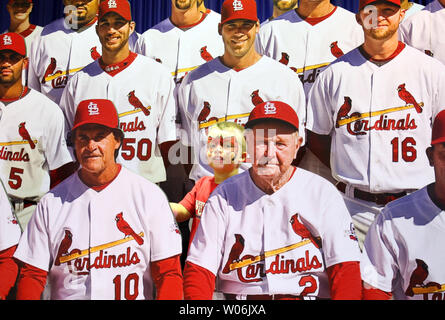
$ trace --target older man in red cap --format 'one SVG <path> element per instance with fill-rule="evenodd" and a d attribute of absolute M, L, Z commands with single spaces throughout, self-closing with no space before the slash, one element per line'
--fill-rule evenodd
<path fill-rule="evenodd" d="M 264 101 L 280 99 L 293 107 L 300 115 L 300 127 L 304 126 L 305 114 L 305 98 L 302 85 L 296 74 L 282 64 L 268 57 L 260 55 L 255 49 L 254 43 L 260 27 L 257 15 L 257 6 L 255 0 L 227 0 L 222 3 L 221 18 L 218 30 L 222 37 L 225 49 L 223 55 L 216 58 L 202 65 L 185 77 L 178 90 L 178 106 L 181 114 L 182 130 L 182 142 L 191 148 L 194 156 L 194 164 L 189 177 L 196 181 L 204 176 L 212 174 L 212 170 L 206 162 L 205 152 L 209 127 L 218 122 L 231 121 L 244 125 L 251 111 L 255 106 Z M 242 164 L 239 171 L 245 171 L 250 165 Z M 300 133 L 304 137 L 304 128 Z"/>
<path fill-rule="evenodd" d="M 225 180 L 211 195 L 205 206 L 200 225 L 192 243 L 184 271 L 184 290 L 186 299 L 210 299 L 216 278 L 219 288 L 228 299 L 252 300 L 295 299 L 361 299 L 361 283 L 359 266 L 360 254 L 351 219 L 340 194 L 333 185 L 317 175 L 291 165 L 302 143 L 300 122 L 293 108 L 287 104 L 279 101 L 269 101 L 260 104 L 253 109 L 246 124 L 247 132 L 247 149 L 253 164 L 249 170 Z"/>
<path fill-rule="evenodd" d="M 364 284 L 364 299 L 387 299 L 391 298 L 403 300 L 443 300 L 445 296 L 445 279 L 444 262 L 445 256 L 443 248 L 445 237 L 443 230 L 445 218 L 445 109 L 437 115 L 434 121 L 432 132 L 431 146 L 427 148 L 426 153 L 435 173 L 435 181 L 407 196 L 392 202 L 384 208 L 381 215 L 375 220 L 366 237 L 361 267 Z"/>
<path fill-rule="evenodd" d="M 181 252 L 181 237 L 166 197 L 156 185 L 116 163 L 117 153 L 124 140 L 124 132 L 120 129 L 117 111 L 111 100 L 101 99 L 83 100 L 78 106 L 72 131 L 76 157 L 80 164 L 80 169 L 46 195 L 40 202 L 20 242 L 14 257 L 25 264 L 20 274 L 17 293 L 17 299 L 39 299 L 48 276 L 51 287 L 51 299 L 81 300 L 86 299 L 96 300 L 175 299 L 182 299 L 182 278 L 179 256 Z"/>
<path fill-rule="evenodd" d="M 398 28 L 404 16 L 399 0 L 361 0 L 356 18 L 362 27 L 364 35 L 364 43 L 340 58 L 319 75 L 309 95 L 308 104 L 308 145 L 332 171 L 333 176 L 337 182 L 338 189 L 342 192 L 355 224 L 361 246 L 368 229 L 374 219 L 388 202 L 412 192 L 433 181 L 434 174 L 424 150 L 429 146 L 429 139 L 431 132 L 431 121 L 445 105 L 445 67 L 438 61 L 403 43 L 398 40 Z"/>

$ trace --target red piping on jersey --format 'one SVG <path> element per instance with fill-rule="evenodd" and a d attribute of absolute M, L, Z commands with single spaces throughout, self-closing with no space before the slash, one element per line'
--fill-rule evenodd
<path fill-rule="evenodd" d="M 0 99 L 0 101 L 4 102 L 9 103 L 19 100 L 19 99 L 25 97 L 29 90 L 29 88 L 25 86 L 23 92 L 19 97 L 8 99 Z"/>
<path fill-rule="evenodd" d="M 112 76 L 116 75 L 120 72 L 124 70 L 129 66 L 130 66 L 132 62 L 136 59 L 137 55 L 136 53 L 130 51 L 130 53 L 128 57 L 122 61 L 118 63 L 115 64 L 105 65 L 102 59 L 102 56 L 99 60 L 99 64 L 102 69 L 107 73 Z"/>
<path fill-rule="evenodd" d="M 19 33 L 19 34 L 25 38 L 31 34 L 36 28 L 36 26 L 37 25 L 31 24 L 27 29 Z"/>
<path fill-rule="evenodd" d="M 391 60 L 397 56 L 404 49 L 406 45 L 402 42 L 399 41 L 396 49 L 388 58 L 384 59 L 378 59 L 372 58 L 364 49 L 362 44 L 359 48 L 359 49 L 362 54 L 367 60 L 377 62 L 387 62 Z"/>
<path fill-rule="evenodd" d="M 297 10 L 297 9 L 295 10 L 298 16 L 305 21 L 313 26 L 325 20 L 331 16 L 336 11 L 337 7 L 336 5 L 333 10 L 331 12 L 324 16 L 320 17 L 316 17 L 312 18 L 308 17 L 305 18 L 300 15 Z"/>

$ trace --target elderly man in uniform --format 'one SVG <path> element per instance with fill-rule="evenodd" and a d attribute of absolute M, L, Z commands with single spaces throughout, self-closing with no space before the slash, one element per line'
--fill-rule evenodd
<path fill-rule="evenodd" d="M 252 160 L 252 168 L 225 181 L 213 192 L 206 204 L 200 225 L 190 248 L 184 272 L 184 290 L 186 299 L 210 299 L 217 278 L 219 287 L 228 299 L 361 299 L 361 283 L 359 265 L 360 253 L 350 216 L 340 194 L 333 185 L 319 176 L 291 165 L 303 140 L 299 135 L 299 119 L 293 108 L 284 102 L 268 101 L 260 104 L 253 109 L 246 124 L 247 132 L 247 148 Z"/>

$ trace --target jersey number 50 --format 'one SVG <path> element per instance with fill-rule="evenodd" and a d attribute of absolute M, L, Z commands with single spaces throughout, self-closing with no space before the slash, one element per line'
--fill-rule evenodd
<path fill-rule="evenodd" d="M 137 142 L 135 138 L 124 138 L 122 144 L 122 158 L 129 161 L 133 159 L 136 154 L 138 159 L 142 161 L 148 161 L 151 157 L 152 142 L 148 138 L 141 139 Z"/>

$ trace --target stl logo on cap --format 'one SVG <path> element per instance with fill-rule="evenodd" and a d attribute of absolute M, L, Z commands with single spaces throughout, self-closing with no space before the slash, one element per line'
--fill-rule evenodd
<path fill-rule="evenodd" d="M 272 102 L 267 102 L 264 106 L 264 113 L 265 115 L 269 115 L 276 114 L 277 111 L 276 108 L 275 104 L 271 103 Z"/>
<path fill-rule="evenodd" d="M 117 8 L 117 4 L 115 0 L 109 0 L 108 3 L 108 8 Z"/>
<path fill-rule="evenodd" d="M 99 110 L 98 105 L 93 102 L 90 102 L 88 106 L 88 111 L 90 116 L 95 115 L 99 115 Z"/>
<path fill-rule="evenodd" d="M 5 35 L 3 38 L 3 44 L 6 45 L 12 45 L 12 39 L 9 35 Z"/>
<path fill-rule="evenodd" d="M 234 0 L 233 3 L 233 7 L 234 11 L 239 11 L 244 10 L 243 4 L 241 0 Z"/>

